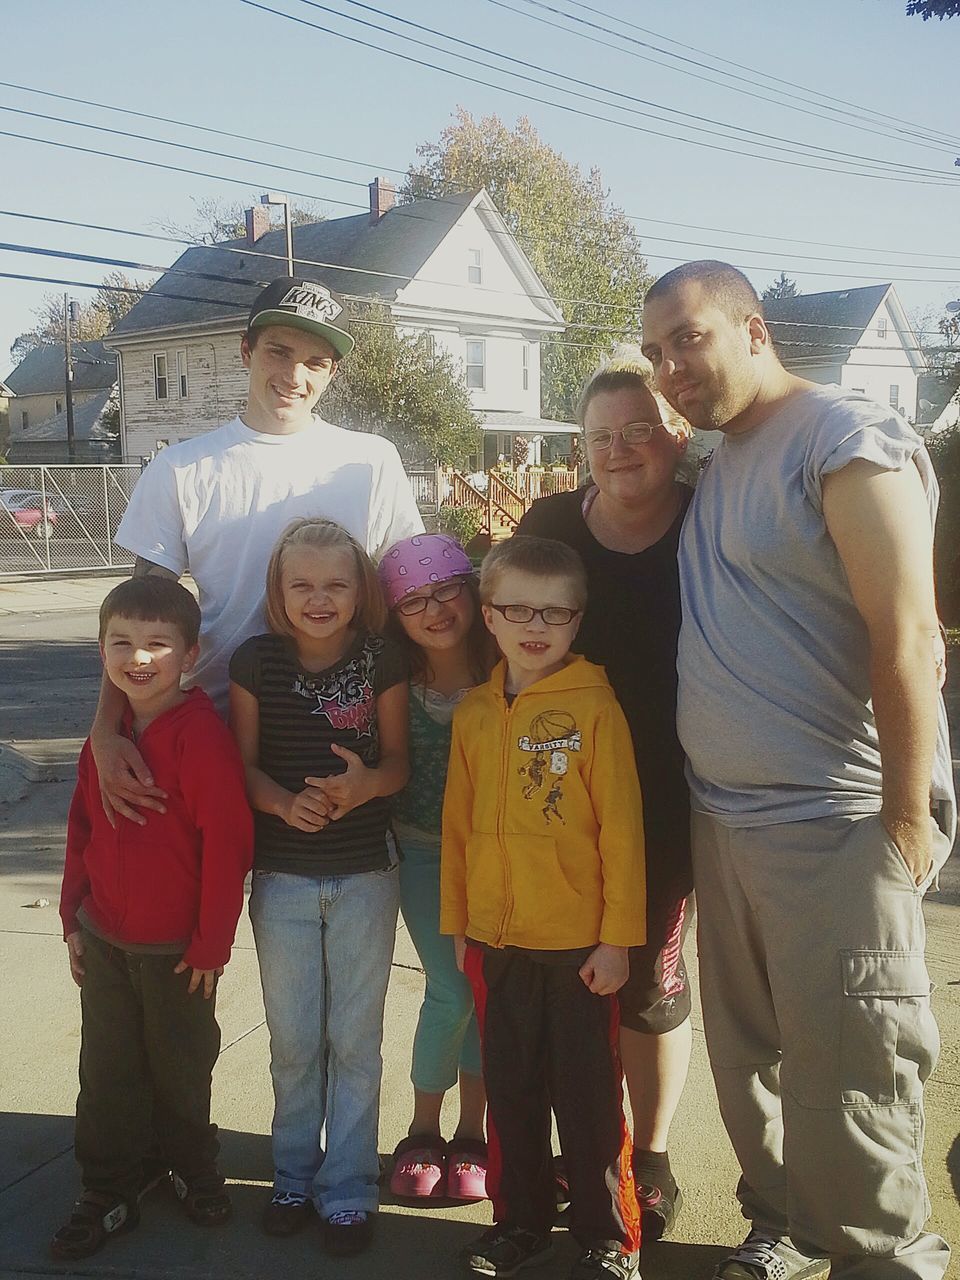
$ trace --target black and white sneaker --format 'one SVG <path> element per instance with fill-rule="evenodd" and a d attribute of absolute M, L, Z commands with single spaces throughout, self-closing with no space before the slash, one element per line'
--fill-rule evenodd
<path fill-rule="evenodd" d="M 812 1257 L 798 1251 L 788 1239 L 779 1238 L 759 1230 L 752 1230 L 744 1241 L 715 1271 L 713 1280 L 826 1280 L 830 1270 L 830 1257 Z"/>
<path fill-rule="evenodd" d="M 604 1242 L 589 1249 L 578 1259 L 569 1275 L 569 1280 L 640 1280 L 638 1252 L 625 1252 L 617 1242 Z"/>
<path fill-rule="evenodd" d="M 546 1261 L 552 1252 L 552 1241 L 549 1233 L 539 1233 L 501 1222 L 490 1228 L 460 1254 L 461 1259 L 472 1273 L 494 1277 L 511 1277 L 524 1268 L 536 1266 Z"/>
<path fill-rule="evenodd" d="M 330 1215 L 322 1223 L 324 1246 L 329 1254 L 336 1257 L 349 1257 L 360 1253 L 371 1244 L 373 1237 L 373 1215 L 361 1210 L 340 1210 Z"/>

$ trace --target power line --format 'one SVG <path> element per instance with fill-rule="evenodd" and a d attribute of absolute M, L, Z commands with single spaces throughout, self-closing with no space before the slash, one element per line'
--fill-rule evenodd
<path fill-rule="evenodd" d="M 0 242 L 0 250 L 143 270 L 161 272 L 163 268 L 115 259 L 99 258 L 93 255 Z M 73 287 L 144 296 L 153 287 L 123 286 L 72 281 L 59 281 L 44 277 L 0 273 L 0 277 L 45 283 L 57 283 Z M 584 332 L 595 332 L 609 338 L 636 338 L 640 327 L 622 328 L 611 325 L 589 325 L 573 322 L 566 328 Z M 197 271 L 166 269 L 178 276 L 228 283 L 243 288 L 262 288 L 267 282 L 235 279 Z M 247 309 L 246 305 L 213 298 L 205 298 L 164 291 L 159 297 L 220 306 L 242 313 Z M 827 343 L 817 340 L 776 340 L 779 346 L 816 346 L 822 351 L 851 349 L 855 344 L 849 342 Z M 599 343 L 578 343 L 545 335 L 542 342 L 563 346 L 593 348 Z M 771 325 L 836 329 L 847 328 L 864 332 L 867 326 L 814 326 L 798 325 L 791 321 L 770 321 Z M 394 322 L 375 321 L 353 316 L 351 323 L 365 324 L 383 328 L 395 328 Z M 858 351 L 890 351 L 889 346 L 857 346 Z M 343 294 L 348 300 L 368 304 L 369 299 L 349 294 Z M 901 345 L 900 350 L 923 353 L 923 347 Z M 871 367 L 891 368 L 886 363 Z"/>
<path fill-rule="evenodd" d="M 611 95 L 645 107 L 653 108 L 653 111 L 636 111 L 631 108 L 621 107 L 617 108 L 646 118 L 659 119 L 659 113 L 665 112 L 693 122 L 701 131 L 705 123 L 715 125 L 728 132 L 720 134 L 713 130 L 705 130 L 712 135 L 746 141 L 750 145 L 767 145 L 771 143 L 785 143 L 791 148 L 799 148 L 798 153 L 827 158 L 835 157 L 860 163 L 879 165 L 885 168 L 895 167 L 901 170 L 943 176 L 940 170 L 884 160 L 830 148 L 822 147 L 767 133 L 673 108 L 659 103 L 614 89 L 609 86 L 571 76 L 552 68 L 546 67 L 452 35 L 402 17 L 358 0 L 345 0 L 352 6 L 455 44 L 490 55 L 503 61 L 551 76 L 567 82 L 596 90 L 606 95 Z M 567 90 L 573 96 L 604 105 L 607 98 L 597 98 Z M 304 4 L 332 13 L 326 6 L 315 4 L 313 0 L 299 0 Z M 427 48 L 448 54 L 448 50 L 437 50 L 437 46 L 419 41 L 414 42 Z M 480 61 L 481 66 L 501 72 L 502 69 Z M 533 83 L 553 88 L 549 83 L 534 79 Z M 372 23 L 375 30 L 388 30 Z M 524 82 L 532 79 L 528 76 L 519 76 Z M 465 59 L 472 63 L 477 63 L 476 59 Z M 753 139 L 761 140 L 759 144 L 753 143 Z M 830 118 L 820 115 L 821 120 Z M 341 15 L 351 20 L 349 15 Z M 455 53 L 451 56 L 461 57 Z M 516 73 L 503 72 L 512 75 Z"/>
<path fill-rule="evenodd" d="M 704 79 L 700 73 L 705 70 L 752 87 L 746 90 L 713 78 L 706 81 L 722 88 L 853 129 L 932 149 L 955 148 L 956 140 L 914 124 L 818 92 L 671 39 L 613 14 L 574 0 L 565 0 L 572 7 L 610 19 L 624 27 L 642 32 L 713 60 L 749 72 L 750 79 L 629 36 L 624 33 L 566 12 L 540 0 L 521 0 L 526 4 L 583 26 L 612 35 L 637 47 L 648 49 L 676 62 L 685 63 L 697 70 L 688 70 L 682 66 L 670 66 L 633 50 L 558 24 L 536 14 L 520 10 L 502 0 L 487 0 L 492 4 L 579 38 L 700 80 Z M 818 103 L 778 89 L 770 90 L 806 106 L 796 106 L 758 92 L 757 75 L 825 100 Z M 808 108 L 825 105 L 834 114 L 826 115 Z M 908 129 L 897 129 L 897 123 L 906 125 Z M 837 119 L 847 115 L 851 120 Z M 873 126 L 883 125 L 883 131 Z"/>
<path fill-rule="evenodd" d="M 609 117 L 489 82 L 456 70 L 340 32 L 252 0 L 239 0 L 245 5 L 352 43 L 424 68 L 528 101 L 606 124 L 612 124 L 629 130 L 723 153 L 821 172 L 893 182 L 908 182 L 916 186 L 951 186 L 960 180 L 950 174 L 944 179 L 913 178 L 882 171 L 869 170 L 861 172 L 850 168 L 830 167 L 727 147 L 653 129 L 630 122 Z M 317 3 L 313 0 L 299 0 L 311 7 L 416 44 L 424 43 Z M 483 66 L 488 65 L 455 53 L 427 45 L 435 51 Z M 500 74 L 531 80 L 500 68 L 491 68 Z M 557 87 L 534 80 L 534 84 L 553 89 Z M 758 144 L 777 151 L 768 144 Z"/>
<path fill-rule="evenodd" d="M 11 87 L 21 91 L 130 116 L 148 119 L 230 138 L 245 140 L 276 149 L 288 150 L 319 157 L 335 159 L 340 162 L 364 166 L 378 171 L 405 174 L 406 170 L 346 157 L 333 156 L 290 145 L 276 140 L 253 138 L 208 126 L 195 121 L 185 121 L 151 114 L 132 109 L 23 85 L 0 81 L 0 87 Z M 946 261 L 955 258 L 960 262 L 960 256 L 955 255 L 918 252 L 899 249 L 895 251 L 869 246 L 857 246 L 748 232 L 730 228 L 721 228 L 678 222 L 672 219 L 660 219 L 623 212 L 622 216 L 635 223 L 667 226 L 750 239 L 756 239 L 859 252 L 885 253 L 894 251 L 903 257 L 938 257 Z M 367 207 L 356 202 L 340 201 L 311 194 L 302 198 L 321 200 L 353 209 L 361 209 Z M 521 233 L 492 229 L 492 234 L 509 234 L 522 242 L 530 239 Z M 406 206 L 400 206 L 393 211 L 401 216 L 417 216 L 407 212 Z M 757 249 L 752 251 L 776 257 L 778 251 Z M 452 203 L 447 197 L 432 196 L 437 203 Z M 667 239 L 642 232 L 646 239 L 659 240 Z M 585 228 L 586 224 L 571 224 L 571 229 Z M 270 164 L 269 161 L 244 160 L 244 162 Z M 223 178 L 222 181 L 241 183 L 240 179 Z M 161 144 L 166 140 L 150 138 L 148 140 Z M 696 243 L 691 241 L 677 241 L 673 243 Z M 131 157 L 116 157 L 131 161 Z M 218 175 L 198 175 L 216 178 Z M 45 138 L 32 140 L 48 142 Z M 69 121 L 74 124 L 83 124 L 78 121 Z"/>
<path fill-rule="evenodd" d="M 23 220 L 41 222 L 87 230 L 95 230 L 172 243 L 192 247 L 198 247 L 194 241 L 162 234 L 153 234 L 127 229 L 39 215 L 4 209 L 0 209 L 0 216 L 7 216 Z M 377 269 L 368 269 L 304 257 L 296 253 L 295 260 L 299 266 L 311 266 L 365 276 L 393 279 L 408 283 L 415 279 L 420 283 L 446 287 L 462 288 L 458 281 L 438 280 Z M 471 291 L 483 292 L 501 296 L 530 298 L 541 301 L 622 311 L 626 304 L 601 302 L 582 298 L 578 299 L 556 296 L 549 293 L 535 294 L 521 290 L 504 290 L 479 285 L 471 287 Z M 239 248 L 225 243 L 203 246 L 204 247 L 235 255 L 286 263 L 286 254 L 272 254 L 251 248 Z M 173 271 L 173 268 L 157 267 L 103 258 L 91 260 L 132 269 L 160 272 Z M 836 325 L 808 325 L 807 327 L 836 329 Z M 234 281 L 234 277 L 211 276 L 212 279 Z M 921 278 L 912 278 L 911 283 L 929 283 Z M 729 246 L 698 245 L 709 248 L 734 248 Z M 885 267 L 910 264 L 878 263 Z M 669 241 L 673 243 L 697 243 L 685 241 Z M 669 257 L 668 261 L 685 261 Z M 871 265 L 871 263 L 853 264 L 849 265 Z M 759 272 L 760 267 L 750 268 Z M 568 325 L 577 323 L 567 320 Z M 901 279 L 898 283 L 908 282 Z"/>
<path fill-rule="evenodd" d="M 798 89 L 803 93 L 841 107 L 852 108 L 856 118 L 865 119 L 871 116 L 885 123 L 889 121 L 903 126 L 912 133 L 945 143 L 952 148 L 957 144 L 957 137 L 931 130 L 925 126 L 845 100 L 770 74 L 761 70 L 718 56 L 642 27 L 628 20 L 577 0 L 564 0 L 568 5 L 576 8 L 615 20 L 621 25 L 650 35 L 712 59 L 717 62 L 748 72 L 750 77 L 760 77 L 793 89 Z M 855 114 L 859 112 L 866 112 L 867 116 Z M 530 4 L 534 0 L 525 0 Z"/>

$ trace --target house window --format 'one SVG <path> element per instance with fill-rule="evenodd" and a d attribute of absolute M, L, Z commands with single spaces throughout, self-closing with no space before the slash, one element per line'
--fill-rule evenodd
<path fill-rule="evenodd" d="M 524 343 L 522 347 L 522 388 L 525 392 L 529 389 L 530 355 L 529 343 Z"/>
<path fill-rule="evenodd" d="M 889 389 L 889 403 L 892 408 L 897 409 L 899 408 L 899 384 L 890 384 Z"/>
<path fill-rule="evenodd" d="M 483 390 L 485 386 L 485 340 L 466 340 L 466 384 L 468 388 Z"/>
<path fill-rule="evenodd" d="M 28 410 L 24 409 L 21 412 L 21 430 L 27 430 L 29 426 Z"/>
<path fill-rule="evenodd" d="M 185 350 L 178 350 L 176 355 L 177 371 L 178 391 L 180 399 L 187 398 L 188 392 L 187 367 L 187 354 Z"/>
<path fill-rule="evenodd" d="M 468 251 L 468 283 L 480 285 L 482 282 L 482 250 L 478 249 L 472 249 Z"/>
<path fill-rule="evenodd" d="M 877 328 L 877 335 L 880 340 L 885 340 L 887 336 L 887 320 L 884 316 L 878 319 Z"/>
<path fill-rule="evenodd" d="M 155 385 L 155 394 L 158 401 L 168 399 L 169 392 L 168 383 L 168 362 L 166 353 L 156 353 L 154 357 Z"/>
<path fill-rule="evenodd" d="M 56 412 L 58 415 L 62 413 L 63 409 L 63 404 L 59 397 L 56 401 Z"/>

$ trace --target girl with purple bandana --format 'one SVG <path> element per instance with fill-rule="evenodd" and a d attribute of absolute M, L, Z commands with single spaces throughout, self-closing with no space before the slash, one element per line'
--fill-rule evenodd
<path fill-rule="evenodd" d="M 426 988 L 415 1037 L 411 1075 L 414 1087 L 414 1112 L 407 1136 L 397 1147 L 390 1191 L 404 1199 L 444 1198 L 469 1201 L 485 1197 L 486 1147 L 484 1136 L 485 1096 L 482 1079 L 478 1032 L 469 985 L 457 967 L 452 939 L 439 934 L 440 825 L 453 713 L 466 691 L 487 679 L 494 655 L 480 611 L 473 566 L 460 544 L 447 534 L 424 534 L 397 542 L 383 557 L 378 572 L 390 614 L 387 632 L 405 648 L 410 662 L 410 782 L 395 803 L 394 830 L 403 855 L 400 872 L 401 912 L 426 974 Z M 453 1139 L 446 1143 L 441 1135 L 440 1116 L 444 1094 L 459 1081 L 460 1117 Z"/>

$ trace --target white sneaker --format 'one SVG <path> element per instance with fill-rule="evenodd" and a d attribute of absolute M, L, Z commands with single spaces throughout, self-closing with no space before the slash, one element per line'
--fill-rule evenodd
<path fill-rule="evenodd" d="M 789 1240 L 779 1238 L 758 1230 L 751 1230 L 744 1241 L 715 1271 L 713 1280 L 826 1280 L 830 1271 L 830 1259 L 826 1257 L 813 1257 L 800 1253 Z"/>

